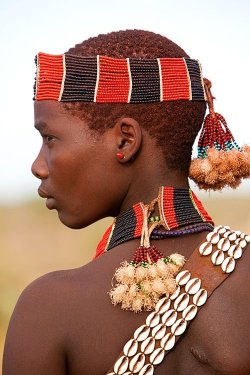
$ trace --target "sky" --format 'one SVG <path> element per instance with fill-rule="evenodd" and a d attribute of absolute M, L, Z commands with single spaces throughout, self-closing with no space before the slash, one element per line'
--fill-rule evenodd
<path fill-rule="evenodd" d="M 203 68 L 203 74 L 213 82 L 213 93 L 216 98 L 215 109 L 225 117 L 232 132 L 240 145 L 250 143 L 249 95 L 250 79 L 249 69 L 250 51 L 249 43 L 250 31 L 250 0 L 188 0 L 127 0 L 123 2 L 111 0 L 95 0 L 89 1 L 81 0 L 45 0 L 41 1 L 19 0 L 2 1 L 0 3 L 0 28 L 1 48 L 0 73 L 0 203 L 9 203 L 24 199 L 36 197 L 39 184 L 30 172 L 30 167 L 39 150 L 41 139 L 33 127 L 33 86 L 35 71 L 34 56 L 40 51 L 55 54 L 63 53 L 76 44 L 89 37 L 108 32 L 127 29 L 142 29 L 156 32 L 168 37 L 184 48 L 191 57 L 200 60 Z M 250 190 L 250 181 L 243 183 L 237 194 L 248 194 Z"/>

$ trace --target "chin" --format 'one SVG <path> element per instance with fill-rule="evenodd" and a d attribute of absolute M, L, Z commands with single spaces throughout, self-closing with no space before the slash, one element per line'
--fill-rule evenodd
<path fill-rule="evenodd" d="M 62 212 L 58 211 L 58 217 L 62 224 L 71 229 L 82 229 L 88 226 L 94 222 L 92 221 L 88 221 L 80 220 L 74 216 L 63 214 Z"/>

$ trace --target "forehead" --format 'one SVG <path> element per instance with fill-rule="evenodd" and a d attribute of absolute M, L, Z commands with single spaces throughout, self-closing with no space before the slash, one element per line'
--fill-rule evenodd
<path fill-rule="evenodd" d="M 75 116 L 73 116 L 66 110 L 61 102 L 54 101 L 50 100 L 43 100 L 41 101 L 34 101 L 34 113 L 35 127 L 38 124 L 45 124 L 49 126 L 57 126 L 62 129 L 66 127 L 69 123 L 72 128 L 75 124 L 78 128 L 86 125 L 85 121 Z"/>
<path fill-rule="evenodd" d="M 63 117 L 67 116 L 60 102 L 48 100 L 44 100 L 42 101 L 34 101 L 34 112 L 35 120 L 41 120 L 46 118 L 47 120 L 51 119 L 55 119 L 57 117 Z"/>

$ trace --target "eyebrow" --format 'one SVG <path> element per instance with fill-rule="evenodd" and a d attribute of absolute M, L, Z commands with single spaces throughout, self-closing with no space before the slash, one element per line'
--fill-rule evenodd
<path fill-rule="evenodd" d="M 40 131 L 47 127 L 47 124 L 44 122 L 37 122 L 39 123 L 35 123 L 34 127 L 39 131 Z"/>

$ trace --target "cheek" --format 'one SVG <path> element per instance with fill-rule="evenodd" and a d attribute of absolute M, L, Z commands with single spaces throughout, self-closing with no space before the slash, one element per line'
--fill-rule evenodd
<path fill-rule="evenodd" d="M 66 225 L 72 228 L 83 228 L 104 217 L 109 216 L 115 216 L 117 213 L 117 204 L 121 192 L 114 182 L 114 178 L 111 179 L 110 170 L 101 163 L 92 163 L 89 161 L 86 165 L 79 168 L 79 165 L 74 168 L 70 173 L 64 173 L 64 186 L 63 190 L 60 190 L 60 199 L 58 212 L 60 220 Z"/>

